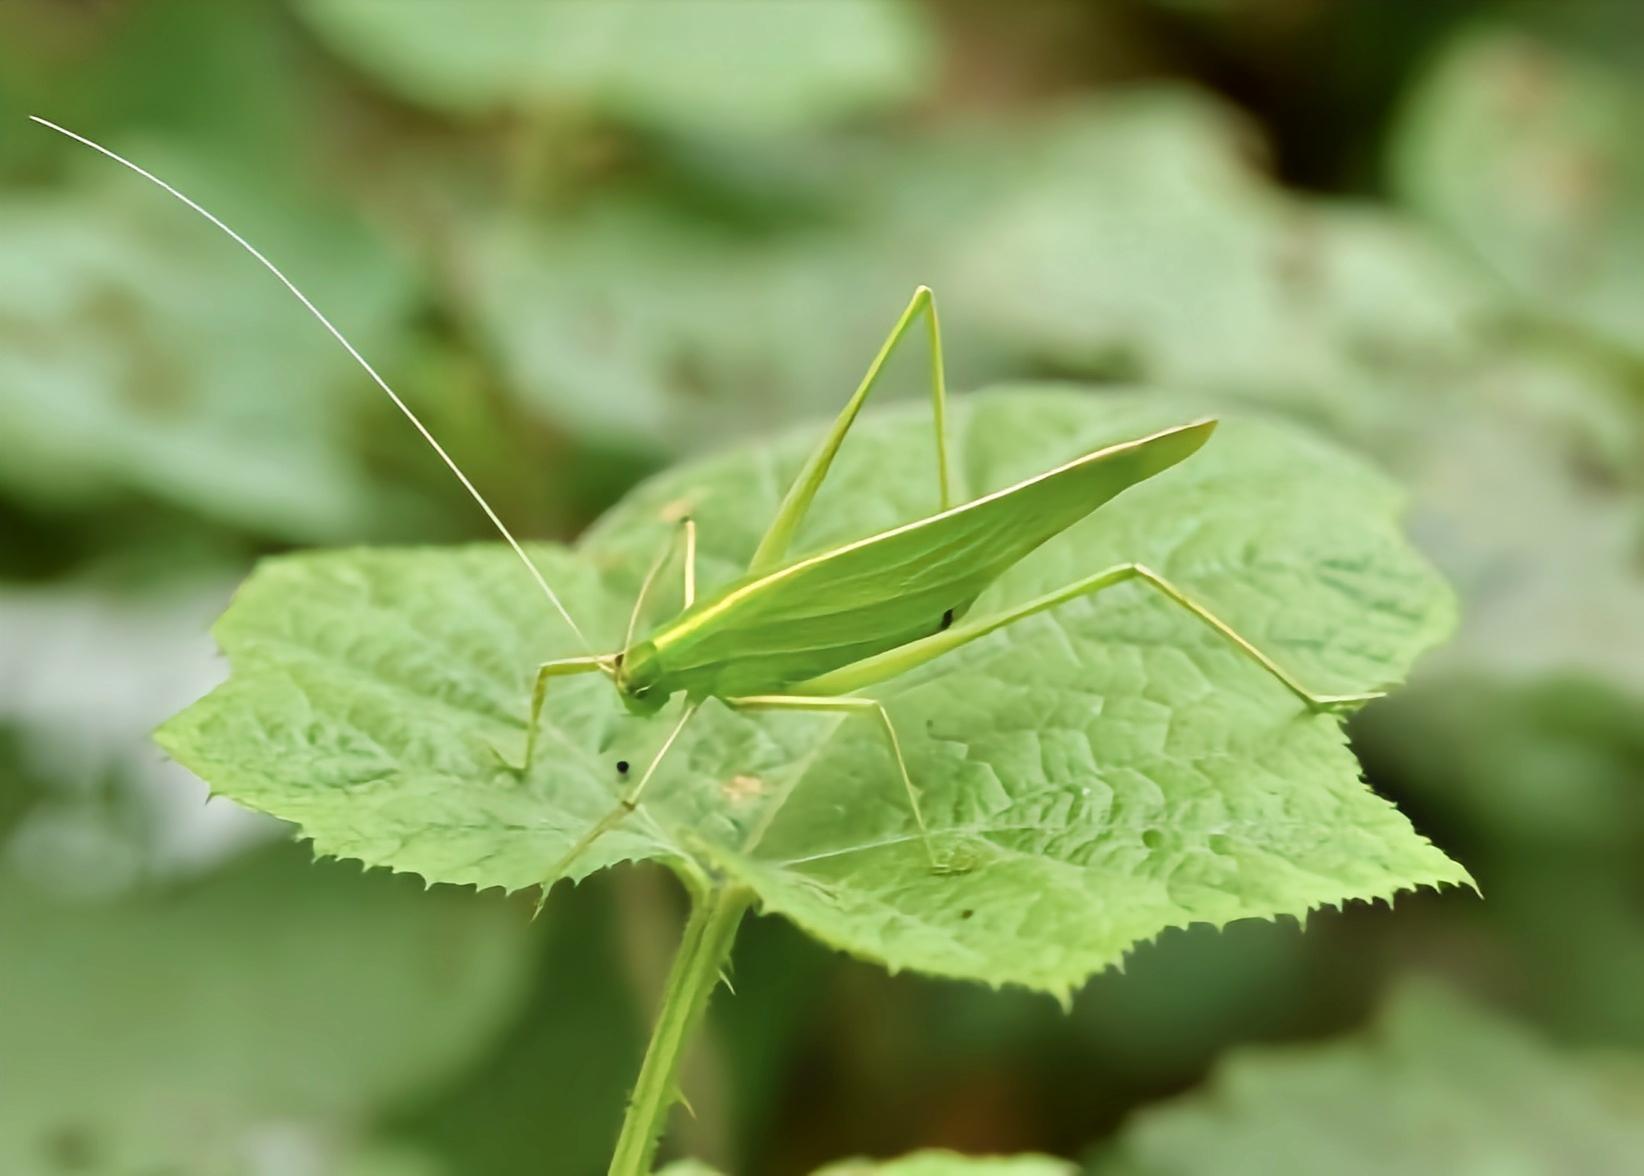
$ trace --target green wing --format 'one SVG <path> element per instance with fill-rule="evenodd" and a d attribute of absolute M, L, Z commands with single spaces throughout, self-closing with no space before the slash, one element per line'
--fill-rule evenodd
<path fill-rule="evenodd" d="M 1129 487 L 1171 467 L 1197 451 L 1213 431 L 1216 421 L 1203 420 L 1087 454 L 1061 467 L 941 513 L 736 581 L 651 634 L 667 689 L 726 697 L 770 692 L 930 634 L 958 618 L 993 580 L 1037 547 Z"/>

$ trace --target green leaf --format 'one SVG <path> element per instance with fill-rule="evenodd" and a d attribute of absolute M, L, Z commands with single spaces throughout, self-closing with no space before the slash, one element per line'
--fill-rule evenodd
<path fill-rule="evenodd" d="M 644 124 L 766 131 L 790 130 L 905 101 L 921 94 L 932 80 L 932 44 L 917 9 L 891 0 L 835 0 L 825 5 L 749 6 L 734 0 L 679 5 L 666 0 L 610 0 L 597 4 L 518 5 L 501 0 L 474 0 L 459 7 L 378 0 L 303 0 L 296 7 L 318 37 L 393 90 L 427 106 L 458 114 L 481 114 L 501 108 L 536 110 L 580 107 Z"/>
<path fill-rule="evenodd" d="M 1251 164 L 1253 131 L 1224 106 L 1191 91 L 1158 89 L 1069 110 L 1020 132 L 1010 149 L 1012 183 L 964 225 L 932 281 L 947 295 L 955 322 L 972 322 L 1065 367 L 1304 406 L 1315 415 L 1365 414 L 1362 386 L 1369 377 L 1430 368 L 1467 345 L 1469 322 L 1488 308 L 1491 289 L 1464 264 L 1411 228 L 1368 206 L 1298 201 Z"/>
<path fill-rule="evenodd" d="M 1429 385 L 1412 386 L 1396 414 L 1397 424 L 1369 442 L 1413 492 L 1412 529 L 1466 601 L 1458 638 L 1435 659 L 1433 669 L 1523 683 L 1591 675 L 1636 698 L 1644 695 L 1644 666 L 1628 652 L 1644 640 L 1644 581 L 1637 559 L 1637 539 L 1644 509 L 1639 472 L 1644 461 L 1644 422 L 1632 388 L 1613 372 L 1560 351 L 1519 345 L 1478 360 L 1441 393 L 1423 396 Z"/>
<path fill-rule="evenodd" d="M 670 1163 L 658 1171 L 657 1176 L 723 1176 L 718 1170 L 709 1165 L 694 1159 L 682 1159 Z"/>
<path fill-rule="evenodd" d="M 123 496 L 162 501 L 257 532 L 317 541 L 383 530 L 385 516 L 405 501 L 385 494 L 356 450 L 348 404 L 357 405 L 364 420 L 384 408 L 375 397 L 358 391 L 359 375 L 349 358 L 256 265 L 181 208 L 99 159 L 99 184 L 50 195 L 17 194 L 0 201 L 0 407 L 0 429 L 8 439 L 0 490 L 54 508 L 96 509 Z M 238 192 L 178 152 L 137 151 L 145 162 L 218 210 L 285 265 L 299 285 L 311 287 L 366 353 L 380 352 L 404 309 L 408 286 L 399 265 L 353 225 L 305 212 L 294 186 L 275 185 L 280 194 Z"/>
<path fill-rule="evenodd" d="M 1579 1055 L 1561 1054 L 1512 1023 L 1434 988 L 1412 987 L 1402 992 L 1379 1023 L 1355 1038 L 1326 1045 L 1250 1051 L 1224 1063 L 1205 1091 L 1144 1113 L 1124 1129 L 1119 1141 L 1094 1169 L 1101 1176 L 1231 1176 L 1329 1172 L 1349 1176 L 1391 1172 L 1453 1176 L 1484 1176 L 1506 1172 L 1616 1172 L 1631 1169 L 1644 1151 L 1644 1120 L 1637 1112 L 1644 1089 L 1644 1065 L 1635 1055 L 1608 1067 Z"/>
<path fill-rule="evenodd" d="M 951 1151 L 931 1149 L 884 1161 L 861 1158 L 842 1160 L 816 1170 L 814 1176 L 1070 1176 L 1078 1170 L 1068 1162 L 1044 1156 L 1024 1155 L 1011 1157 L 967 1156 Z M 673 1162 L 660 1171 L 659 1176 L 718 1176 L 717 1171 L 699 1161 L 687 1159 Z"/>
<path fill-rule="evenodd" d="M 849 1159 L 830 1164 L 816 1172 L 814 1176 L 951 1176 L 1072 1176 L 1078 1169 L 1066 1161 L 1040 1155 L 996 1156 L 967 1156 L 949 1151 L 932 1149 L 909 1154 L 892 1160 Z"/>
<path fill-rule="evenodd" d="M 523 405 L 586 441 L 679 455 L 831 410 L 854 386 L 924 274 L 886 234 L 864 226 L 818 225 L 782 233 L 748 231 L 696 216 L 667 201 L 606 197 L 578 213 L 535 222 L 507 214 L 450 227 L 464 269 L 457 308 Z M 925 358 L 905 354 L 892 387 L 925 387 L 910 370 Z M 950 355 L 950 362 L 967 363 L 962 351 Z"/>
<path fill-rule="evenodd" d="M 243 1169 L 268 1151 L 309 1156 L 315 1172 L 431 1172 L 399 1151 L 366 1144 L 372 1116 L 475 1060 L 526 995 L 528 926 L 517 907 L 452 892 L 425 893 L 413 882 L 338 864 L 316 864 L 283 847 L 185 887 L 95 906 L 63 901 L 9 879 L 0 879 L 0 989 L 0 1053 L 9 1060 L 0 1081 L 0 1168 L 10 1174 L 80 1170 L 125 1174 L 164 1171 L 214 1176 Z"/>
<path fill-rule="evenodd" d="M 881 686 L 932 823 L 975 867 L 957 876 L 930 873 L 880 735 L 867 724 L 796 714 L 753 719 L 710 705 L 674 751 L 639 817 L 595 845 L 571 867 L 575 877 L 622 860 L 662 859 L 683 872 L 725 871 L 822 941 L 890 966 L 1064 993 L 1168 926 L 1284 914 L 1468 877 L 1364 785 L 1337 719 L 1306 714 L 1287 691 L 1181 611 L 1133 585 L 1014 626 Z M 162 728 L 161 743 L 221 793 L 298 823 L 322 851 L 452 882 L 530 887 L 614 801 L 618 759 L 644 764 L 671 720 L 631 718 L 597 676 L 563 680 L 550 695 L 539 765 L 525 782 L 501 767 L 498 751 L 517 759 L 534 663 L 577 647 L 503 548 L 332 552 L 269 561 L 247 584 L 215 631 L 233 666 L 230 682 Z M 1398 534 L 1399 493 L 1385 480 L 1334 449 L 1282 428 L 1234 420 L 1194 459 L 1131 492 L 1024 560 L 978 603 L 976 615 L 1112 564 L 1139 559 L 1180 581 L 1319 691 L 1348 691 L 1392 682 L 1453 623 L 1449 594 Z M 576 551 L 541 548 L 543 568 L 601 648 L 618 643 L 637 582 L 687 505 L 700 522 L 703 585 L 726 581 L 742 566 L 817 432 L 812 430 L 680 468 L 643 485 L 593 529 Z M 1080 452 L 1188 418 L 1193 406 L 1156 395 L 1100 399 L 1068 389 L 1021 386 L 973 396 L 953 409 L 957 476 L 968 494 L 1002 487 Z M 810 548 L 864 535 L 932 509 L 935 496 L 928 409 L 874 414 L 854 430 L 799 539 Z"/>
<path fill-rule="evenodd" d="M 1394 139 L 1391 163 L 1394 181 L 1406 200 L 1469 247 L 1498 274 L 1530 313 L 1594 333 L 1615 347 L 1642 355 L 1638 327 L 1644 312 L 1644 172 L 1636 153 L 1637 114 L 1643 94 L 1628 70 L 1614 69 L 1509 29 L 1481 29 L 1457 40 L 1434 64 L 1414 92 Z"/>
<path fill-rule="evenodd" d="M 0 831 L 0 858 L 56 890 L 84 895 L 116 892 L 145 881 L 197 874 L 250 844 L 280 835 L 279 824 L 228 804 L 206 804 L 205 788 L 182 768 L 152 753 L 151 732 L 158 720 L 221 680 L 223 669 L 203 626 L 231 595 L 227 570 L 209 574 L 180 572 L 160 590 L 116 593 L 60 578 L 41 588 L 0 587 L 0 646 L 12 652 L 16 668 L 0 679 L 0 726 L 11 729 L 21 770 L 47 785 L 27 806 L 18 806 L 19 828 Z M 98 683 L 95 705 L 87 705 L 86 682 Z"/>

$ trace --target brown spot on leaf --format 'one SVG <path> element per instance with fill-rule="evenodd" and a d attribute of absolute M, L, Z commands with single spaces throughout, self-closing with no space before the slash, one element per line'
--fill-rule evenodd
<path fill-rule="evenodd" d="M 722 786 L 722 793 L 726 800 L 735 805 L 743 804 L 758 798 L 764 794 L 765 784 L 762 778 L 751 775 L 739 774 L 734 776 Z"/>

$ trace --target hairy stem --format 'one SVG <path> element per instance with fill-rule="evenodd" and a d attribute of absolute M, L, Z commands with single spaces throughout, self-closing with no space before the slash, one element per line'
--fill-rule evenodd
<path fill-rule="evenodd" d="M 713 890 L 693 898 L 693 907 L 664 989 L 662 1004 L 623 1123 L 609 1170 L 610 1176 L 649 1176 L 651 1165 L 670 1110 L 678 1095 L 677 1078 L 684 1051 L 703 1015 L 732 946 L 738 926 L 754 895 L 740 886 Z"/>

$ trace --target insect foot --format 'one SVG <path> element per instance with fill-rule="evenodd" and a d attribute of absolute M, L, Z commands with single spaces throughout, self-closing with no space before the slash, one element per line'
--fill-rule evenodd
<path fill-rule="evenodd" d="M 1387 696 L 1385 691 L 1373 691 L 1356 694 L 1325 696 L 1315 696 L 1308 700 L 1309 710 L 1316 714 L 1333 714 L 1342 715 L 1351 714 L 1370 702 Z"/>

